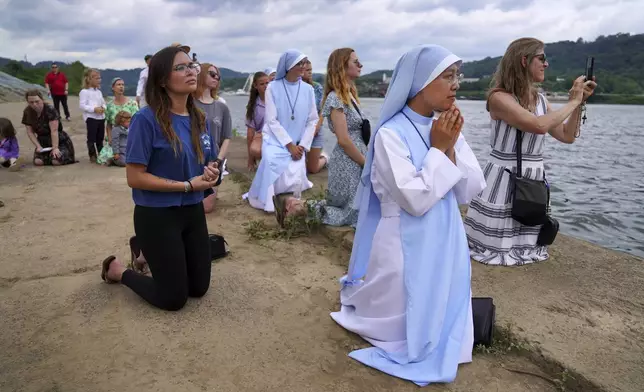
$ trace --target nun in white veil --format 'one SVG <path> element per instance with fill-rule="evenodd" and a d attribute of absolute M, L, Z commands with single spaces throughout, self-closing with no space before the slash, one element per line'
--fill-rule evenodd
<path fill-rule="evenodd" d="M 350 352 L 351 357 L 369 366 L 420 385 L 454 381 L 459 364 L 472 361 L 473 325 L 471 302 L 469 249 L 458 205 L 466 203 L 486 186 L 479 163 L 462 135 L 463 118 L 454 104 L 459 81 L 461 60 L 445 48 L 435 45 L 424 45 L 406 52 L 398 61 L 381 111 L 379 123 L 369 145 L 357 198 L 360 212 L 348 274 L 341 279 L 341 310 L 330 315 L 339 325 L 360 335 L 375 347 Z"/>
<path fill-rule="evenodd" d="M 274 68 L 269 67 L 264 70 L 264 72 L 269 78 L 269 82 L 274 80 L 276 76 L 276 69 Z"/>

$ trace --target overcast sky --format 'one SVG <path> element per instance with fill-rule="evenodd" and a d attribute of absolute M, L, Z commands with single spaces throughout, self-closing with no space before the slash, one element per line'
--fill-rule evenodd
<path fill-rule="evenodd" d="M 577 39 L 594 40 L 597 36 L 621 32 L 644 33 L 644 1 L 640 0 L 411 0 L 73 0 L 0 0 L 0 57 L 23 59 L 25 55 L 31 63 L 46 60 L 69 61 L 79 60 L 91 67 L 124 69 L 143 66 L 142 57 L 176 41 L 191 45 L 201 61 L 210 61 L 219 66 L 247 72 L 276 66 L 279 55 L 286 49 L 297 48 L 308 55 L 316 72 L 324 72 L 329 53 L 335 48 L 349 46 L 355 49 L 367 72 L 393 68 L 398 57 L 408 48 L 425 43 L 441 44 L 466 60 L 501 55 L 511 40 L 523 36 L 534 36 L 546 42 Z"/>

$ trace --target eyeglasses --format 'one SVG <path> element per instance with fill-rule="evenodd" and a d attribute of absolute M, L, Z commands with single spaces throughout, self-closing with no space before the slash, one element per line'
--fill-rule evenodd
<path fill-rule="evenodd" d="M 188 73 L 189 70 L 194 73 L 198 75 L 201 71 L 201 69 L 200 64 L 199 64 L 195 62 L 190 62 L 192 63 L 184 64 L 179 64 L 173 67 L 173 71 L 180 72 Z"/>
<path fill-rule="evenodd" d="M 52 65 L 51 68 L 54 69 L 59 67 L 55 65 Z"/>
<path fill-rule="evenodd" d="M 533 57 L 538 59 L 543 63 L 545 63 L 547 60 L 547 55 L 546 57 L 545 53 L 541 53 L 543 54 L 536 55 Z"/>
<path fill-rule="evenodd" d="M 449 84 L 452 85 L 459 84 L 463 82 L 464 78 L 464 74 L 462 73 L 454 73 L 443 76 L 447 81 L 448 79 Z"/>
<path fill-rule="evenodd" d="M 210 77 L 216 80 L 220 80 L 220 76 L 217 72 L 211 71 L 209 71 L 208 74 Z"/>

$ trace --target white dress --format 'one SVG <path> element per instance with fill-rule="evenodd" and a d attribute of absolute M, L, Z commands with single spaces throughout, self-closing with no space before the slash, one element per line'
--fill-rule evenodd
<path fill-rule="evenodd" d="M 313 184 L 307 179 L 306 160 L 306 154 L 296 161 L 292 159 L 286 147 L 290 143 L 298 144 L 309 152 L 318 119 L 313 88 L 300 80 L 296 82 L 288 82 L 282 79 L 276 82 L 272 82 L 267 88 L 265 96 L 265 118 L 262 134 L 262 158 L 249 192 L 241 197 L 248 200 L 252 207 L 269 212 L 275 211 L 272 199 L 273 195 L 288 192 L 293 192 L 295 197 L 299 197 L 302 191 L 312 188 Z"/>
<path fill-rule="evenodd" d="M 446 178 L 463 177 L 453 188 L 459 204 L 466 203 L 486 186 L 478 161 L 461 134 L 456 146 L 456 166 L 452 163 L 446 155 L 436 149 L 431 149 L 425 159 L 422 171 L 418 172 L 409 158 L 410 151 L 393 129 L 381 128 L 376 135 L 371 180 L 374 191 L 381 203 L 381 217 L 375 233 L 368 267 L 364 281 L 361 285 L 346 288 L 341 291 L 341 311 L 330 314 L 332 318 L 344 328 L 360 335 L 371 344 L 388 352 L 402 351 L 406 344 L 406 293 L 403 279 L 404 265 L 400 225 L 400 207 L 413 216 L 424 215 L 450 188 Z M 472 311 L 470 302 L 468 325 L 465 332 L 459 363 L 471 362 L 473 341 Z M 429 134 L 429 126 L 415 123 L 421 133 Z"/>
<path fill-rule="evenodd" d="M 512 182 L 506 169 L 516 172 L 517 159 L 516 148 L 516 128 L 499 119 L 491 121 L 491 132 L 490 143 L 492 150 L 488 161 L 484 169 L 485 178 L 489 186 L 475 198 L 471 202 L 464 222 L 470 246 L 471 258 L 484 264 L 508 266 L 523 265 L 546 260 L 549 256 L 547 247 L 538 245 L 537 241 L 541 226 L 526 226 L 512 219 Z M 543 180 L 545 174 L 543 156 L 546 135 L 531 133 L 525 133 L 522 140 L 522 177 L 534 180 Z M 547 114 L 546 97 L 539 93 L 539 101 L 534 114 L 540 116 Z"/>

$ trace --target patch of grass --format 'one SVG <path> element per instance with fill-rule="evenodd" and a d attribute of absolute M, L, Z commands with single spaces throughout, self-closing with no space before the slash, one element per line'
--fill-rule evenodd
<path fill-rule="evenodd" d="M 261 220 L 253 220 L 245 224 L 245 230 L 251 239 L 258 240 L 274 239 L 285 240 L 307 236 L 317 233 L 322 226 L 322 222 L 310 213 L 305 216 L 290 216 L 285 219 L 283 229 L 278 226 L 270 226 Z"/>
<path fill-rule="evenodd" d="M 482 354 L 501 355 L 509 353 L 513 353 L 520 354 L 528 352 L 535 348 L 530 343 L 525 340 L 518 338 L 513 332 L 513 325 L 509 323 L 504 326 L 494 325 L 494 331 L 493 342 L 491 346 L 487 347 L 483 345 L 477 345 L 474 349 L 474 354 Z"/>
<path fill-rule="evenodd" d="M 236 127 L 235 126 L 232 130 L 233 137 L 237 137 L 241 136 L 241 135 Z"/>
<path fill-rule="evenodd" d="M 519 337 L 513 332 L 514 328 L 513 324 L 509 323 L 503 326 L 495 326 L 493 343 L 489 348 L 482 345 L 477 345 L 472 352 L 476 355 L 491 355 L 501 357 L 505 355 L 519 355 L 527 358 L 542 370 L 539 372 L 534 372 L 526 370 L 512 368 L 501 363 L 501 367 L 508 371 L 516 373 L 528 375 L 540 378 L 552 384 L 558 391 L 565 392 L 603 392 L 602 388 L 575 371 L 568 369 L 556 361 L 543 355 L 539 347 Z"/>
<path fill-rule="evenodd" d="M 242 193 L 247 193 L 250 188 L 252 182 L 252 178 L 251 178 L 247 175 L 241 173 L 235 172 L 230 172 L 229 178 L 235 183 L 239 184 L 241 189 Z"/>
<path fill-rule="evenodd" d="M 318 186 L 320 187 L 315 187 L 308 190 L 303 194 L 307 199 L 312 200 L 325 200 L 327 196 L 327 190 L 322 186 Z"/>

